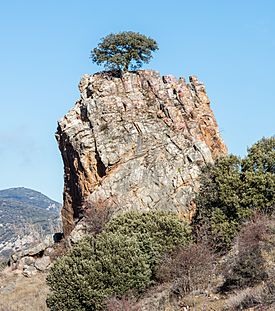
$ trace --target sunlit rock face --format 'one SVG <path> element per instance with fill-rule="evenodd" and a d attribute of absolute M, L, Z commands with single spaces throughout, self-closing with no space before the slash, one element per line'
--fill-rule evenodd
<path fill-rule="evenodd" d="M 91 202 L 111 202 L 117 211 L 138 210 L 144 211 L 157 209 L 176 212 L 182 217 L 190 218 L 194 209 L 193 199 L 198 187 L 198 176 L 202 166 L 227 153 L 227 149 L 220 137 L 219 130 L 206 93 L 204 85 L 192 76 L 188 85 L 183 78 L 177 79 L 172 76 L 161 77 L 157 71 L 143 70 L 125 73 L 121 78 L 105 72 L 92 75 L 83 75 L 79 85 L 81 98 L 69 112 L 58 122 L 57 138 L 64 163 L 64 202 L 62 216 L 65 236 L 70 233 L 81 215 L 83 202 L 88 198 Z"/>

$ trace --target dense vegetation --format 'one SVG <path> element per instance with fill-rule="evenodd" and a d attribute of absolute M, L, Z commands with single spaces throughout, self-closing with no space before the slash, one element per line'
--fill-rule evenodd
<path fill-rule="evenodd" d="M 148 63 L 152 57 L 152 52 L 158 50 L 158 46 L 156 41 L 146 36 L 135 32 L 129 31 L 127 32 L 122 32 L 115 34 L 110 34 L 103 38 L 96 48 L 92 49 L 91 55 L 92 61 L 99 65 L 103 64 L 107 70 L 111 70 L 126 71 L 130 68 L 133 69 L 137 69 L 141 67 L 143 63 Z"/>
<path fill-rule="evenodd" d="M 275 217 L 274 213 L 275 195 L 275 137 L 262 139 L 250 148 L 246 157 L 242 159 L 232 155 L 217 160 L 215 164 L 205 168 L 201 176 L 201 188 L 196 198 L 197 208 L 191 227 L 178 219 L 176 215 L 160 212 L 130 212 L 113 217 L 106 211 L 87 222 L 91 228 L 90 235 L 74 246 L 70 252 L 56 262 L 48 278 L 51 294 L 48 299 L 48 306 L 53 310 L 100 310 L 111 304 L 118 306 L 107 310 L 123 310 L 122 306 L 131 304 L 125 297 L 130 291 L 137 296 L 153 284 L 172 283 L 173 294 L 183 298 L 191 292 L 211 289 L 213 279 L 221 278 L 219 286 L 215 283 L 215 292 L 225 295 L 233 295 L 223 307 L 227 310 L 241 310 L 247 307 L 275 305 L 275 261 L 274 257 L 275 241 Z M 239 296 L 230 293 L 239 290 Z"/>
<path fill-rule="evenodd" d="M 101 310 L 104 300 L 113 295 L 121 295 L 130 290 L 142 291 L 154 282 L 154 268 L 165 251 L 171 250 L 177 246 L 187 244 L 190 239 L 190 229 L 188 225 L 178 219 L 176 215 L 158 212 L 139 213 L 135 212 L 114 217 L 107 225 L 105 230 L 94 237 L 87 237 L 74 247 L 70 253 L 57 261 L 52 270 L 47 280 L 52 292 L 47 302 L 49 307 L 53 310 Z"/>
<path fill-rule="evenodd" d="M 264 138 L 255 144 L 249 149 L 246 157 L 242 159 L 232 155 L 217 160 L 214 166 L 206 167 L 201 179 L 201 190 L 197 197 L 197 211 L 193 221 L 193 226 L 199 239 L 206 238 L 212 242 L 212 245 L 216 250 L 225 251 L 229 249 L 233 239 L 239 231 L 242 223 L 258 212 L 270 215 L 274 212 L 275 198 L 275 137 Z"/>

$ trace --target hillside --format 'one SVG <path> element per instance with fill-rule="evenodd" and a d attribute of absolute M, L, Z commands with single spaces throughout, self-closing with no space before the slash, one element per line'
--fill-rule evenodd
<path fill-rule="evenodd" d="M 16 188 L 12 188 L 1 190 L 0 191 L 0 198 L 1 202 L 3 201 L 7 202 L 11 202 L 11 207 L 16 208 L 18 205 L 25 204 L 29 206 L 32 206 L 36 208 L 43 208 L 43 209 L 59 211 L 61 204 L 49 198 L 43 194 L 37 191 L 30 189 L 22 187 L 18 187 Z"/>
<path fill-rule="evenodd" d="M 0 192 L 0 256 L 6 257 L 14 250 L 22 246 L 22 244 L 31 244 L 33 241 L 53 232 L 54 228 L 59 226 L 59 212 L 62 204 L 52 200 L 38 191 L 21 187 L 2 190 Z"/>
<path fill-rule="evenodd" d="M 11 258 L 7 267 L 0 271 L 0 293 L 4 295 L 0 305 L 0 310 L 70 310 L 114 311 L 129 310 L 151 311 L 210 310 L 220 311 L 237 310 L 274 310 L 275 300 L 274 275 L 275 181 L 274 177 L 275 137 L 262 139 L 249 148 L 247 156 L 242 159 L 233 155 L 227 155 L 227 149 L 222 140 L 204 85 L 193 75 L 187 84 L 184 79 L 171 76 L 161 77 L 158 72 L 146 70 L 125 73 L 122 78 L 106 72 L 90 75 L 84 75 L 79 85 L 81 98 L 69 112 L 59 121 L 56 136 L 64 163 L 64 200 L 61 212 L 63 225 L 63 239 L 54 244 L 48 239 L 41 239 L 57 225 L 60 205 L 41 194 L 30 189 L 16 188 L 0 192 L 2 234 L 5 238 L 4 254 L 18 250 Z"/>

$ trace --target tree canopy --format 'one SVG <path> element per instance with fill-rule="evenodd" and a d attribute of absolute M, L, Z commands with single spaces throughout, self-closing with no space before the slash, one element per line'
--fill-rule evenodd
<path fill-rule="evenodd" d="M 213 239 L 216 248 L 225 248 L 230 247 L 232 240 L 237 233 L 241 224 L 252 215 L 256 212 L 271 214 L 274 213 L 275 201 L 275 137 L 261 139 L 250 148 L 247 155 L 243 160 L 233 155 L 223 158 L 217 160 L 214 166 L 210 166 L 206 168 L 201 177 L 201 190 L 196 197 L 197 209 L 193 222 L 196 228 L 201 228 L 206 231 L 207 236 Z M 200 230 L 199 235 L 204 236 Z"/>
<path fill-rule="evenodd" d="M 129 69 L 135 70 L 141 67 L 143 63 L 148 63 L 152 57 L 152 52 L 158 50 L 158 46 L 156 41 L 151 38 L 136 32 L 129 31 L 127 32 L 121 32 L 116 34 L 112 34 L 112 33 L 101 39 L 101 41 L 96 48 L 91 51 L 91 55 L 92 61 L 98 65 L 103 65 L 108 70 L 113 70 L 126 71 Z"/>

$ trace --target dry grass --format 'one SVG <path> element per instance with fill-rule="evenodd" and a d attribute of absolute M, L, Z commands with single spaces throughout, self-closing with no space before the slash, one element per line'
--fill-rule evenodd
<path fill-rule="evenodd" d="M 136 300 L 125 296 L 124 296 L 120 298 L 120 299 L 116 297 L 111 297 L 107 302 L 107 307 L 106 311 L 141 311 L 139 304 L 137 304 Z"/>
<path fill-rule="evenodd" d="M 225 305 L 224 310 L 232 311 L 239 310 L 268 310 L 274 310 L 275 305 L 274 288 L 274 284 L 269 284 L 263 283 L 263 284 L 256 286 L 252 288 L 247 288 L 231 295 L 227 300 Z"/>
<path fill-rule="evenodd" d="M 27 278 L 20 274 L 13 273 L 9 272 L 4 272 L 0 274 L 0 311 L 44 311 L 49 310 L 46 306 L 45 300 L 48 293 L 48 288 L 45 281 L 46 277 L 46 273 L 39 273 L 31 278 Z"/>
<path fill-rule="evenodd" d="M 217 296 L 217 297 L 213 296 L 213 297 L 205 295 L 194 295 L 190 294 L 186 296 L 181 300 L 181 306 L 185 306 L 188 311 L 219 311 L 223 310 L 226 300 L 221 297 Z"/>
<path fill-rule="evenodd" d="M 224 310 L 233 310 L 231 311 L 238 310 L 242 310 L 251 307 L 255 306 L 260 305 L 261 298 L 263 290 L 262 286 L 256 286 L 258 287 L 251 288 L 247 288 L 238 292 L 234 295 L 233 295 L 228 299 L 224 308 Z"/>

